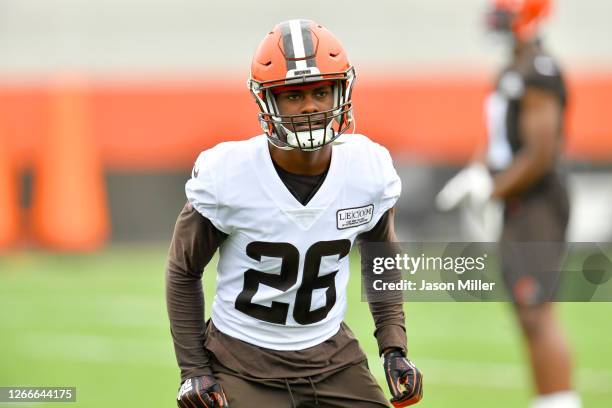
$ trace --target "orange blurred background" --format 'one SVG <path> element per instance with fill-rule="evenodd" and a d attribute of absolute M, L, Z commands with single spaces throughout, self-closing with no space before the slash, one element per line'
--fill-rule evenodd
<path fill-rule="evenodd" d="M 261 5 L 247 1 L 210 3 L 188 0 L 178 5 L 167 0 L 137 1 L 83 2 L 76 0 L 42 3 L 31 0 L 7 0 L 1 4 L 0 69 L 0 248 L 42 247 L 61 250 L 92 250 L 110 241 L 168 240 L 177 211 L 184 200 L 183 186 L 197 153 L 222 141 L 245 139 L 261 133 L 256 117 L 257 107 L 244 85 L 251 57 L 262 35 L 277 22 L 300 15 L 324 23 L 342 40 L 357 71 L 354 99 L 357 130 L 389 148 L 404 184 L 404 197 L 398 205 L 400 226 L 403 238 L 466 238 L 460 214 L 439 214 L 431 208 L 435 192 L 471 155 L 477 143 L 485 138 L 483 102 L 492 85 L 495 74 L 507 58 L 502 48 L 486 45 L 483 20 L 488 0 L 397 2 L 383 0 L 375 7 L 315 1 L 308 8 L 275 0 L 261 17 Z M 612 158 L 612 56 L 607 1 L 580 2 L 559 0 L 550 25 L 545 28 L 544 42 L 559 59 L 569 85 L 569 104 L 564 151 L 570 174 L 570 187 L 574 203 L 570 239 L 612 239 L 612 179 L 608 171 Z"/>

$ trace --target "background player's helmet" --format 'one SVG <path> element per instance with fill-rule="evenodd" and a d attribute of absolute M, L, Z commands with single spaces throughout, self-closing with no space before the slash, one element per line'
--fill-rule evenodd
<path fill-rule="evenodd" d="M 540 23 L 549 15 L 552 4 L 552 0 L 492 0 L 492 9 L 487 16 L 487 26 L 494 31 L 507 32 L 512 32 L 514 36 L 523 41 L 529 40 L 537 35 Z"/>
<path fill-rule="evenodd" d="M 331 32 L 315 22 L 308 20 L 290 20 L 277 25 L 268 33 L 260 44 L 254 56 L 251 67 L 251 75 L 247 83 L 249 88 L 260 108 L 259 119 L 262 127 L 268 138 L 275 146 L 286 149 L 316 150 L 332 142 L 349 129 L 353 123 L 351 94 L 355 73 L 341 44 Z M 290 115 L 280 115 L 274 96 L 274 91 L 280 91 L 289 87 L 312 85 L 322 81 L 331 84 L 333 89 L 334 107 L 330 110 L 308 114 Z M 298 123 L 301 130 L 308 124 L 308 130 L 295 131 Z"/>

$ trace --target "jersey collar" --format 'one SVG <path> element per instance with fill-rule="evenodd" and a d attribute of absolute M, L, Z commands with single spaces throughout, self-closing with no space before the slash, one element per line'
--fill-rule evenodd
<path fill-rule="evenodd" d="M 330 165 L 324 181 L 315 194 L 305 206 L 299 202 L 287 188 L 279 176 L 275 168 L 269 152 L 267 137 L 264 135 L 257 138 L 257 146 L 254 150 L 253 164 L 260 183 L 262 187 L 274 202 L 283 210 L 290 209 L 322 209 L 327 208 L 341 191 L 344 184 L 344 179 L 346 175 L 346 167 L 349 161 L 348 152 L 340 145 L 333 145 Z"/>

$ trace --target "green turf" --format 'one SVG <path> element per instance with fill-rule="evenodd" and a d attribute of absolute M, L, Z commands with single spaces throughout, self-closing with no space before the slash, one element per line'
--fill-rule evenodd
<path fill-rule="evenodd" d="M 58 255 L 32 252 L 0 256 L 0 386 L 77 386 L 77 404 L 17 404 L 12 406 L 60 407 L 172 407 L 179 379 L 169 332 L 164 299 L 164 268 L 166 249 L 161 246 L 113 247 L 96 255 Z M 466 303 L 417 303 L 406 305 L 410 352 L 412 358 L 425 374 L 425 398 L 421 407 L 525 407 L 530 394 L 528 374 L 522 360 L 523 350 L 507 305 Z M 587 407 L 612 407 L 612 303 L 591 304 L 561 304 L 558 311 L 574 345 L 578 386 Z M 366 304 L 360 301 L 359 282 L 354 268 L 349 293 L 349 309 L 346 319 L 370 357 L 370 366 L 380 382 L 382 373 L 372 332 L 373 326 Z M 205 285 L 208 295 L 214 290 L 214 271 L 207 271 Z M 208 306 L 213 296 L 207 295 Z"/>

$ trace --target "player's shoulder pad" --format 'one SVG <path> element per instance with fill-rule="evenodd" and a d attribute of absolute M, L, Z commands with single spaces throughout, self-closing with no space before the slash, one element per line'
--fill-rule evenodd
<path fill-rule="evenodd" d="M 185 192 L 188 200 L 198 212 L 211 221 L 216 228 L 228 234 L 231 232 L 231 226 L 227 223 L 230 217 L 229 210 L 225 204 L 224 195 L 226 191 L 224 187 L 230 185 L 227 177 L 234 178 L 245 172 L 239 167 L 249 160 L 251 150 L 253 146 L 253 139 L 244 141 L 232 142 L 224 142 L 202 152 L 198 157 L 192 171 L 192 176 L 185 185 Z"/>
<path fill-rule="evenodd" d="M 342 143 L 344 145 L 355 153 L 361 154 L 364 157 L 373 157 L 377 159 L 385 159 L 390 158 L 388 150 L 383 146 L 362 134 L 350 134 L 344 136 Z"/>
<path fill-rule="evenodd" d="M 392 158 L 387 148 L 363 135 L 359 134 L 353 134 L 348 136 L 351 142 L 347 142 L 352 149 L 351 156 L 353 169 L 352 174 L 361 174 L 361 180 L 369 180 L 373 183 L 379 186 L 384 186 L 388 183 L 392 183 L 398 180 L 398 177 L 393 162 Z"/>
<path fill-rule="evenodd" d="M 523 59 L 519 65 L 519 69 L 522 73 L 524 77 L 542 76 L 545 77 L 555 77 L 560 75 L 560 69 L 554 58 L 550 54 L 540 49 L 539 51 L 529 54 Z"/>
<path fill-rule="evenodd" d="M 540 50 L 528 55 L 519 63 L 518 70 L 521 74 L 525 87 L 533 87 L 546 89 L 554 92 L 563 94 L 564 90 L 563 77 L 559 66 L 553 57 L 544 51 Z"/>
<path fill-rule="evenodd" d="M 198 178 L 205 173 L 213 174 L 224 171 L 230 166 L 236 165 L 241 163 L 249 157 L 246 151 L 252 143 L 250 139 L 243 141 L 232 141 L 219 143 L 213 147 L 203 151 L 197 156 L 192 172 L 192 178 Z"/>
<path fill-rule="evenodd" d="M 556 61 L 550 55 L 543 53 L 539 53 L 533 60 L 533 67 L 534 71 L 541 75 L 550 77 L 559 76 L 560 74 L 560 69 Z"/>

